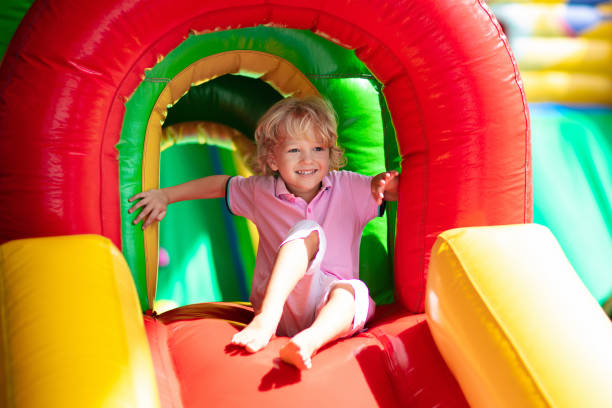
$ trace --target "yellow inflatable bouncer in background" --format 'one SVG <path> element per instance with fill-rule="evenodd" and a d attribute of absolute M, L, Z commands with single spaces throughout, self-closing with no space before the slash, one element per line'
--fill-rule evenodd
<path fill-rule="evenodd" d="M 604 104 L 612 105 L 612 3 L 601 1 L 574 1 L 551 0 L 544 2 L 532 2 L 501 0 L 491 0 L 490 3 L 496 16 L 501 22 L 508 37 L 525 85 L 527 97 L 530 103 L 541 102 Z"/>

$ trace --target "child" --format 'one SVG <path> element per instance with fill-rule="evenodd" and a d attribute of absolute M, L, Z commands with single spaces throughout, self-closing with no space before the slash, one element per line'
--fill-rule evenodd
<path fill-rule="evenodd" d="M 276 103 L 261 119 L 256 130 L 257 160 L 263 175 L 246 178 L 217 175 L 195 180 L 172 187 L 139 193 L 128 201 L 140 200 L 128 212 L 143 207 L 134 224 L 144 219 L 143 228 L 163 218 L 168 204 L 181 200 L 224 197 L 231 213 L 247 217 L 256 224 L 260 235 L 251 295 L 255 316 L 248 326 L 233 337 L 232 344 L 244 347 L 248 352 L 256 352 L 266 346 L 273 334 L 291 336 L 291 340 L 280 350 L 280 359 L 301 369 L 311 368 L 311 356 L 324 345 L 338 338 L 350 336 L 361 330 L 373 314 L 375 306 L 364 283 L 358 279 L 359 246 L 364 225 L 379 214 L 383 200 L 397 200 L 399 173 L 392 171 L 369 177 L 346 171 L 337 171 L 343 164 L 343 152 L 337 145 L 336 122 L 331 105 L 319 98 L 312 97 L 303 99 L 289 98 Z"/>

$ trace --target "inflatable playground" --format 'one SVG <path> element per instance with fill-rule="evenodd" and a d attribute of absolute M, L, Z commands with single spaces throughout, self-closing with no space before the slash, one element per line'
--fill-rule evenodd
<path fill-rule="evenodd" d="M 36 0 L 11 2 L 4 13 L 4 51 L 0 68 L 0 385 L 0 406 L 12 407 L 140 406 L 145 407 L 307 406 L 456 407 L 606 407 L 612 400 L 612 324 L 601 307 L 612 294 L 612 278 L 606 269 L 612 244 L 610 102 L 601 86 L 611 78 L 604 45 L 610 38 L 604 17 L 565 36 L 585 42 L 576 32 L 594 34 L 600 53 L 583 53 L 593 64 L 525 58 L 533 47 L 514 45 L 542 34 L 540 20 L 512 19 L 524 4 L 473 0 L 389 1 L 234 0 L 222 2 L 177 0 L 84 2 Z M 302 372 L 277 360 L 278 351 L 289 339 L 275 336 L 265 349 L 252 355 L 228 345 L 232 336 L 254 316 L 247 301 L 258 239 L 254 226 L 225 212 L 222 199 L 174 204 L 163 221 L 144 230 L 134 223 L 127 199 L 138 192 L 212 174 L 250 175 L 255 123 L 271 104 L 287 96 L 321 95 L 331 102 L 338 114 L 339 140 L 348 160 L 347 169 L 370 175 L 389 168 L 401 171 L 399 201 L 365 229 L 360 251 L 360 272 L 378 306 L 367 331 L 324 347 L 313 359 L 313 368 Z M 545 89 L 544 76 L 570 79 Z M 606 4 L 588 3 L 591 11 L 606 16 Z M 560 2 L 547 7 L 585 11 Z M 600 86 L 573 85 L 589 77 Z M 574 28 L 559 16 L 560 26 Z"/>

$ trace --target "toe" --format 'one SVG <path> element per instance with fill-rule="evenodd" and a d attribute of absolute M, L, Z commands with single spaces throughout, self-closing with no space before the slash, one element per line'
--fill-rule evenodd
<path fill-rule="evenodd" d="M 281 359 L 285 362 L 292 365 L 301 370 L 309 369 L 312 367 L 311 358 L 303 355 L 303 350 L 296 344 L 292 340 L 281 349 L 280 354 Z"/>
<path fill-rule="evenodd" d="M 245 346 L 248 342 L 248 340 L 243 332 L 238 332 L 240 333 L 235 334 L 232 339 L 232 344 L 240 346 Z"/>
<path fill-rule="evenodd" d="M 254 353 L 258 351 L 262 348 L 262 345 L 257 340 L 253 339 L 245 344 L 245 349 L 249 352 Z"/>

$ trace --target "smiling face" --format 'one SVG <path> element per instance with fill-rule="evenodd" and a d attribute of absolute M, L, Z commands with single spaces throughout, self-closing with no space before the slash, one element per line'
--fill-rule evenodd
<path fill-rule="evenodd" d="M 330 149 L 315 135 L 286 135 L 274 148 L 268 158 L 268 164 L 272 170 L 278 171 L 289 191 L 297 197 L 303 198 L 306 202 L 310 202 L 320 190 L 323 177 L 328 173 L 330 164 Z"/>
<path fill-rule="evenodd" d="M 343 151 L 337 144 L 337 124 L 334 112 L 330 103 L 320 97 L 310 96 L 305 98 L 289 97 L 274 104 L 262 117 L 259 122 L 254 134 L 257 148 L 255 172 L 259 174 L 273 174 L 276 170 L 270 166 L 270 158 L 274 159 L 275 152 L 281 142 L 287 142 L 286 135 L 296 136 L 304 135 L 307 140 L 316 141 L 328 149 L 328 167 L 335 170 L 344 166 L 346 161 L 343 155 Z"/>

